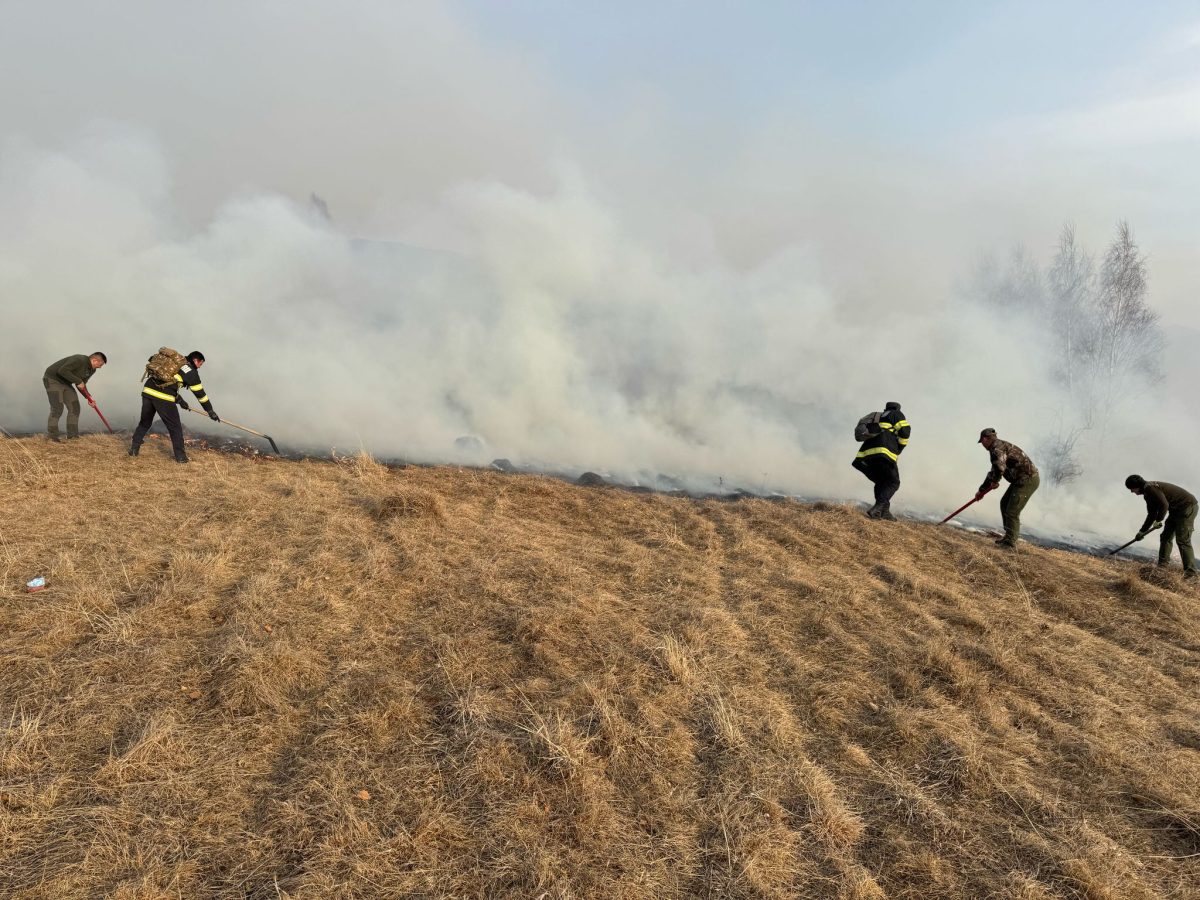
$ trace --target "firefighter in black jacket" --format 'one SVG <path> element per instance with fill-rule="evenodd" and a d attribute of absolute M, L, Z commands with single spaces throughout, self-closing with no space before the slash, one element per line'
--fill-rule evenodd
<path fill-rule="evenodd" d="M 909 440 L 911 429 L 897 401 L 886 402 L 885 409 L 879 416 L 877 432 L 863 442 L 852 465 L 874 483 L 875 503 L 866 513 L 869 517 L 890 520 L 896 519 L 890 510 L 890 502 L 900 486 L 898 459 Z"/>
<path fill-rule="evenodd" d="M 170 435 L 176 463 L 185 463 L 189 461 L 185 451 L 182 429 L 177 404 L 185 410 L 189 409 L 188 405 L 177 393 L 182 386 L 188 388 L 212 420 L 217 422 L 221 420 L 216 414 L 200 380 L 198 372 L 205 361 L 204 355 L 196 349 L 187 355 L 187 361 L 174 376 L 173 382 L 164 385 L 152 377 L 147 380 L 143 388 L 141 418 L 133 434 L 129 455 L 136 457 L 157 413 Z"/>

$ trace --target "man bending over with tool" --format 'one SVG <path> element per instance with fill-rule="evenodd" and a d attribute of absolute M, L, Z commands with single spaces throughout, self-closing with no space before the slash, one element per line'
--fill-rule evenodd
<path fill-rule="evenodd" d="M 47 368 L 44 374 L 43 383 L 47 393 L 50 409 L 47 426 L 49 440 L 60 442 L 59 421 L 65 406 L 67 413 L 67 439 L 79 438 L 79 425 L 80 405 L 76 391 L 91 401 L 85 382 L 108 361 L 105 353 L 97 351 L 89 355 L 76 354 L 57 361 Z"/>

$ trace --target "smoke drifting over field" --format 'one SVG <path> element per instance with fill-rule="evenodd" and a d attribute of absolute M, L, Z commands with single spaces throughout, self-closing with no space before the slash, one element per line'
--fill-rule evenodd
<path fill-rule="evenodd" d="M 75 10 L 74 27 L 91 38 L 68 59 L 52 12 L 14 11 L 16 26 L 0 38 L 0 77 L 31 69 L 46 73 L 41 92 L 0 100 L 0 425 L 10 430 L 42 427 L 41 370 L 64 354 L 104 349 L 111 360 L 91 386 L 116 427 L 133 425 L 141 363 L 161 344 L 208 353 L 204 379 L 219 412 L 272 433 L 280 442 L 434 461 L 508 459 L 555 468 L 588 468 L 648 484 L 665 474 L 696 488 L 724 485 L 838 498 L 869 497 L 869 485 L 850 469 L 853 421 L 892 398 L 901 401 L 915 428 L 897 507 L 936 511 L 968 499 L 987 467 L 975 436 L 986 425 L 1033 451 L 1060 426 L 1065 400 L 1049 378 L 1048 342 L 1032 322 L 977 308 L 956 289 L 980 250 L 1029 238 L 1048 248 L 1065 217 L 1101 250 L 1116 219 L 1146 212 L 1108 203 L 1103 183 L 1040 192 L 1027 173 L 1019 185 L 868 143 L 841 145 L 815 122 L 761 121 L 734 139 L 716 121 L 699 125 L 637 96 L 612 118 L 580 111 L 579 98 L 439 7 L 326 14 L 256 4 L 232 32 L 212 15 L 147 5 L 139 11 L 149 33 L 189 35 L 184 58 Z M 1169 368 L 1160 401 L 1127 403 L 1071 488 L 1043 489 L 1028 509 L 1029 525 L 1047 532 L 1132 530 L 1141 508 L 1119 486 L 1129 470 L 1190 484 L 1194 421 L 1185 414 L 1186 380 Z M 1153 303 L 1172 324 L 1174 244 L 1150 251 Z M 306 199 L 313 189 L 330 203 L 332 222 Z M 480 452 L 455 449 L 464 434 L 485 442 Z"/>

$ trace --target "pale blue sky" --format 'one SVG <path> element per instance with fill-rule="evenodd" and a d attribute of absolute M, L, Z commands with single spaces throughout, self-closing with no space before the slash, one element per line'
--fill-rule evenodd
<path fill-rule="evenodd" d="M 959 3 L 943 2 L 751 3 L 669 0 L 657 2 L 555 2 L 551 0 L 464 0 L 462 7 L 484 33 L 519 48 L 561 80 L 561 86 L 586 102 L 602 104 L 644 88 L 660 91 L 684 108 L 704 105 L 717 120 L 736 122 L 782 105 L 859 127 L 913 129 L 932 140 L 1002 118 L 1046 114 L 1102 102 L 1117 92 L 1138 93 L 1197 75 L 1200 3 L 1057 2 Z"/>

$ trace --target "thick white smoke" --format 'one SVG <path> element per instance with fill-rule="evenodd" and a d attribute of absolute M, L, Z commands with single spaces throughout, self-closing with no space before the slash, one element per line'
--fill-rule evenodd
<path fill-rule="evenodd" d="M 634 158 L 616 162 L 557 138 L 553 96 L 530 72 L 429 8 L 404 15 L 371 6 L 371 14 L 301 23 L 260 52 L 298 79 L 282 92 L 216 72 L 216 93 L 233 105 L 227 117 L 209 96 L 193 100 L 186 128 L 173 128 L 161 87 L 183 79 L 167 59 L 159 85 L 109 77 L 119 119 L 101 124 L 72 97 L 59 102 L 66 125 L 24 99 L 0 123 L 0 426 L 35 431 L 45 423 L 41 371 L 61 355 L 103 348 L 111 362 L 90 385 L 115 427 L 131 427 L 138 411 L 138 375 L 147 356 L 161 344 L 208 354 L 204 379 L 219 412 L 295 448 L 356 450 L 420 460 L 485 462 L 496 456 L 556 470 L 592 469 L 638 483 L 775 490 L 811 497 L 868 498 L 870 485 L 850 468 L 855 419 L 898 399 L 915 427 L 896 507 L 921 512 L 947 511 L 972 496 L 988 465 L 975 436 L 987 425 L 1033 452 L 1063 415 L 1064 397 L 1048 379 L 1048 343 L 1030 322 L 979 310 L 951 288 L 974 261 L 964 248 L 1002 230 L 995 223 L 964 237 L 941 212 L 927 234 L 904 227 L 908 200 L 933 188 L 916 174 L 901 188 L 849 176 L 860 156 L 796 176 L 812 192 L 806 213 L 791 219 L 768 201 L 758 222 L 736 189 L 753 184 L 744 162 L 719 186 L 695 180 L 718 163 L 698 155 L 652 175 Z M 1170 370 L 1160 399 L 1128 403 L 1099 444 L 1086 447 L 1084 478 L 1069 488 L 1042 487 L 1025 518 L 1043 534 L 1120 536 L 1137 526 L 1141 507 L 1120 486 L 1129 470 L 1191 485 L 1186 390 Z M 378 57 L 382 79 L 330 69 L 369 28 L 415 24 L 456 57 L 452 67 L 414 38 L 403 66 Z M 328 175 L 333 222 L 306 201 L 308 188 L 324 193 Z M 251 73 L 251 50 L 226 47 L 234 72 Z M 1050 240 L 1068 210 L 1054 208 L 1040 219 Z M 405 139 L 381 115 L 395 97 Z M 695 209 L 685 203 L 689 184 L 706 200 Z M 664 165 L 662 147 L 647 145 L 647 161 Z M 487 140 L 510 129 L 522 134 L 499 146 Z M 378 123 L 382 153 L 363 136 Z M 483 448 L 454 444 L 466 434 L 482 439 Z M 853 195 L 840 215 L 833 200 Z"/>

